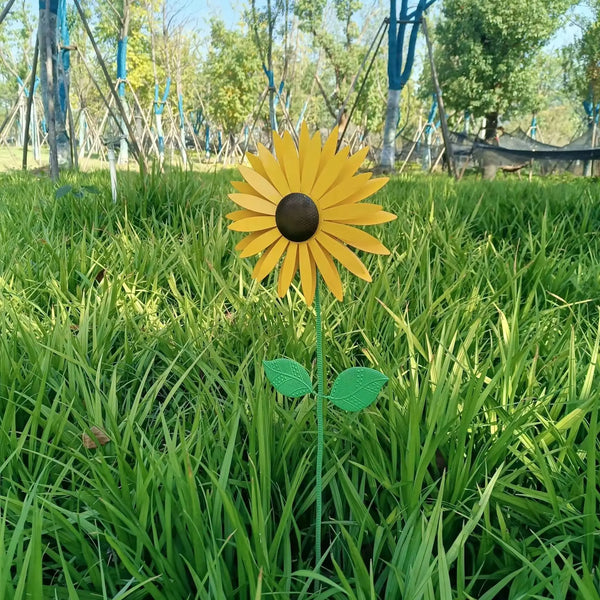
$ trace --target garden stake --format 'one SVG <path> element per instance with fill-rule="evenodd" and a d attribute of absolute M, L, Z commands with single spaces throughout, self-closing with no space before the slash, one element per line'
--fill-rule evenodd
<path fill-rule="evenodd" d="M 317 417 L 317 452 L 315 484 L 316 500 L 315 533 L 315 572 L 319 570 L 322 557 L 322 476 L 324 445 L 324 424 L 323 403 L 326 398 L 339 408 L 352 412 L 359 411 L 372 403 L 387 380 L 385 375 L 367 367 L 352 367 L 339 374 L 334 381 L 330 395 L 326 395 L 322 332 L 321 279 L 340 302 L 343 298 L 343 286 L 334 258 L 351 272 L 367 282 L 372 279 L 362 261 L 348 247 L 386 256 L 390 252 L 376 238 L 352 226 L 381 224 L 393 220 L 396 216 L 383 210 L 380 205 L 360 203 L 386 185 L 388 178 L 371 179 L 371 173 L 355 174 L 366 156 L 369 148 L 364 148 L 350 156 L 348 146 L 337 150 L 338 128 L 334 129 L 323 145 L 318 133 L 310 137 L 307 126 L 303 123 L 297 147 L 290 133 L 272 136 L 276 156 L 259 143 L 257 155 L 246 154 L 250 167 L 240 165 L 239 170 L 245 181 L 231 183 L 238 192 L 228 195 L 241 209 L 227 215 L 233 222 L 229 229 L 249 234 L 235 246 L 242 258 L 261 254 L 252 272 L 252 277 L 261 282 L 282 261 L 277 284 L 278 295 L 283 298 L 287 294 L 295 274 L 299 271 L 303 296 L 308 306 L 315 302 L 317 373 L 316 411 Z M 315 392 L 309 372 L 301 365 L 287 357 L 263 362 L 266 376 L 278 392 L 292 398 L 298 398 Z"/>
<path fill-rule="evenodd" d="M 315 479 L 316 485 L 316 513 L 315 536 L 315 559 L 317 570 L 321 559 L 321 540 L 322 518 L 322 470 L 324 447 L 324 424 L 323 403 L 325 391 L 324 390 L 324 371 L 323 356 L 322 333 L 322 324 L 319 275 L 317 275 L 315 304 L 316 316 L 316 344 L 317 366 L 317 376 L 318 386 L 316 410 L 317 416 L 317 454 L 316 475 Z"/>

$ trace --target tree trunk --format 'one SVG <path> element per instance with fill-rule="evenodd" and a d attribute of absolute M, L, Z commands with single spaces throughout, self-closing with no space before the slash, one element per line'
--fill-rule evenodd
<path fill-rule="evenodd" d="M 394 171 L 395 161 L 395 155 L 396 149 L 395 144 L 397 127 L 399 116 L 401 90 L 388 89 L 388 95 L 383 138 L 383 143 L 380 161 L 380 166 L 383 170 L 390 171 Z"/>
<path fill-rule="evenodd" d="M 51 178 L 55 180 L 59 178 L 59 162 L 57 148 L 57 137 L 56 108 L 58 97 L 56 82 L 57 38 L 57 16 L 58 0 L 49 0 L 48 7 L 44 0 L 39 1 L 39 23 L 38 30 L 40 53 L 40 80 L 45 114 L 48 127 L 48 136 L 50 171 Z"/>
<path fill-rule="evenodd" d="M 497 136 L 498 118 L 498 112 L 491 112 L 486 114 L 485 142 L 492 145 L 499 145 Z M 483 175 L 483 179 L 492 180 L 495 178 L 497 170 L 496 159 L 492 156 L 485 153 L 484 152 L 482 161 Z"/>
<path fill-rule="evenodd" d="M 270 127 L 270 146 L 271 152 L 273 149 L 273 135 L 278 129 L 277 122 L 275 110 L 275 87 L 269 87 L 269 105 Z"/>
<path fill-rule="evenodd" d="M 597 132 L 597 126 L 595 120 L 595 115 L 593 114 L 589 128 L 592 132 L 591 137 L 591 146 L 592 148 L 596 146 Z M 594 168 L 593 170 L 594 162 L 589 160 L 583 162 L 583 176 L 590 177 L 593 175 Z"/>
<path fill-rule="evenodd" d="M 485 115 L 486 122 L 485 133 L 485 142 L 491 144 L 498 145 L 497 137 L 498 119 L 498 112 L 490 112 Z"/>
<path fill-rule="evenodd" d="M 71 142 L 68 134 L 67 121 L 70 110 L 70 53 L 68 49 L 70 45 L 70 40 L 67 22 L 66 0 L 60 0 L 57 11 L 57 26 L 60 30 L 61 43 L 64 47 L 59 50 L 57 37 L 53 35 L 53 63 L 56 69 L 55 81 L 57 97 L 55 101 L 56 107 L 56 123 L 57 149 L 59 165 L 71 168 L 73 164 Z"/>
<path fill-rule="evenodd" d="M 117 79 L 118 83 L 117 87 L 119 96 L 123 105 L 125 115 L 120 117 L 120 143 L 118 161 L 118 165 L 127 165 L 129 161 L 129 147 L 126 133 L 126 128 L 125 119 L 129 120 L 130 117 L 129 108 L 125 98 L 125 92 L 127 73 L 127 52 L 128 36 L 130 17 L 130 0 L 124 0 L 123 2 L 117 53 Z"/>

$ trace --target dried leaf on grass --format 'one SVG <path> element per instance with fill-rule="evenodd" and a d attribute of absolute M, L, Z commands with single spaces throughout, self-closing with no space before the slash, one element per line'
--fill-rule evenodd
<path fill-rule="evenodd" d="M 93 436 L 93 437 L 85 433 L 82 434 L 82 442 L 84 447 L 88 449 L 96 449 L 98 445 L 103 446 L 110 442 L 110 439 L 106 433 L 99 428 L 93 425 L 90 430 Z"/>

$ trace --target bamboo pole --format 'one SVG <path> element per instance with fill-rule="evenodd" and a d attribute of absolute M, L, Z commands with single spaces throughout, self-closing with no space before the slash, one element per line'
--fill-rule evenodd
<path fill-rule="evenodd" d="M 48 135 L 50 176 L 54 181 L 58 180 L 59 176 L 59 169 L 57 148 L 56 131 L 55 82 L 53 65 L 52 44 L 50 36 L 50 3 L 47 1 L 45 9 L 40 10 L 40 21 L 38 34 L 40 39 L 40 55 L 45 50 L 45 63 L 41 67 L 45 69 L 47 85 Z"/>
<path fill-rule="evenodd" d="M 7 4 L 0 15 L 0 24 L 2 23 L 10 11 L 11 8 L 14 3 L 15 0 L 9 0 Z"/>
<path fill-rule="evenodd" d="M 123 120 L 126 126 L 132 148 L 137 158 L 142 174 L 146 173 L 148 169 L 147 161 L 140 148 L 136 139 L 135 133 L 131 123 L 127 117 L 125 109 L 113 87 L 113 83 L 91 30 L 88 22 L 79 0 L 73 0 L 87 35 L 90 40 L 107 83 Z"/>
<path fill-rule="evenodd" d="M 35 83 L 39 54 L 39 37 L 36 37 L 32 69 L 31 81 L 30 84 L 25 123 L 24 141 L 23 145 L 22 164 L 22 169 L 27 170 L 28 151 L 29 135 L 32 107 L 34 97 Z"/>
<path fill-rule="evenodd" d="M 422 19 L 422 27 L 428 50 L 432 79 L 438 104 L 442 133 L 450 175 L 457 179 L 457 174 L 453 154 L 449 131 L 443 102 L 442 93 L 437 74 L 434 61 L 433 50 L 432 44 L 428 34 L 428 29 L 426 19 L 424 16 Z"/>

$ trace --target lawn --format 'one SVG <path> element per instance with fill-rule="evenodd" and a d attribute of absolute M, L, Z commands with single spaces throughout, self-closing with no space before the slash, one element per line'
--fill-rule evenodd
<path fill-rule="evenodd" d="M 120 173 L 120 202 L 112 205 L 107 172 L 66 177 L 73 190 L 59 197 L 48 180 L 14 173 L 0 182 L 0 599 L 229 599 L 270 598 L 475 600 L 541 598 L 587 600 L 600 598 L 599 389 L 596 372 L 600 339 L 600 189 L 596 180 L 479 181 L 407 176 L 392 180 L 374 199 L 400 218 L 371 229 L 392 252 L 391 257 L 362 256 L 374 279 L 368 286 L 343 271 L 347 301 L 339 303 L 327 292 L 323 297 L 325 358 L 328 381 L 345 368 L 359 365 L 377 368 L 390 378 L 375 404 L 355 415 L 327 406 L 325 431 L 323 561 L 319 576 L 314 572 L 315 397 L 293 400 L 277 395 L 264 376 L 261 362 L 286 355 L 314 370 L 314 311 L 303 303 L 296 284 L 281 301 L 270 278 L 260 285 L 250 278 L 254 261 L 237 259 L 233 248 L 241 235 L 227 231 L 231 170 L 214 173 L 150 175 L 144 184 L 134 173 Z M 95 439 L 91 427 L 101 429 L 111 441 Z"/>

